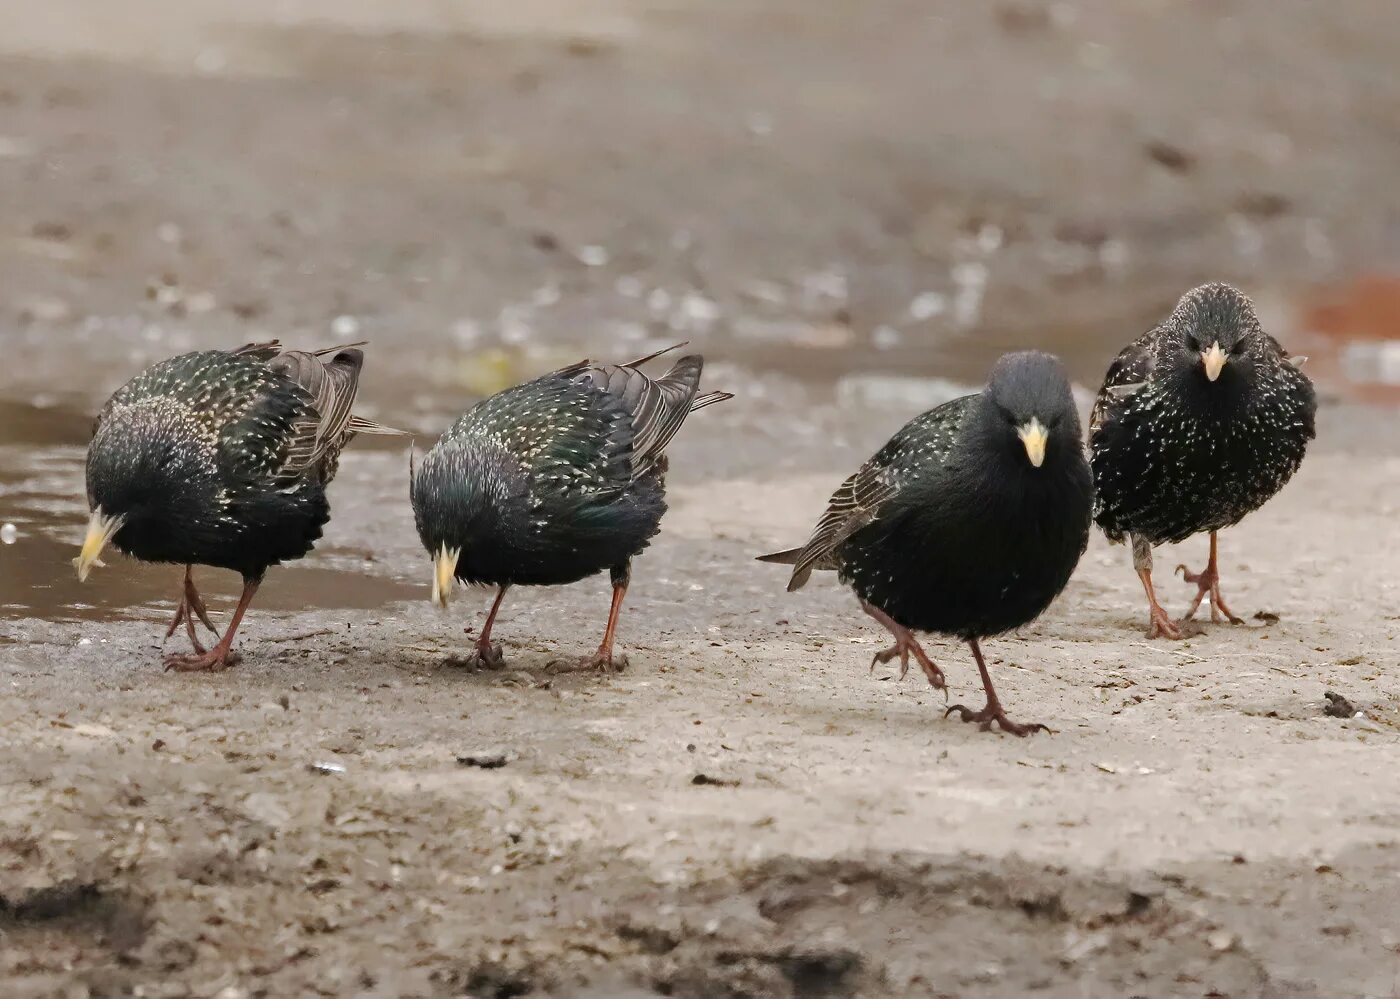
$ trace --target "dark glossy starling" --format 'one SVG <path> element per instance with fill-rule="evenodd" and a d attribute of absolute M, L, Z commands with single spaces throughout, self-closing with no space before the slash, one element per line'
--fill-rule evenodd
<path fill-rule="evenodd" d="M 1002 356 L 982 392 L 951 401 L 912 420 L 835 492 L 805 547 L 761 557 L 765 561 L 795 565 L 788 591 L 803 587 L 813 569 L 833 569 L 854 590 L 864 610 L 894 635 L 895 645 L 876 655 L 871 667 L 899 656 L 904 673 L 912 653 L 934 689 L 945 689 L 944 675 L 919 646 L 912 631 L 936 632 L 966 640 L 977 663 L 988 702 L 976 713 L 959 704 L 947 709 L 987 730 L 994 722 L 1007 732 L 1023 736 L 1045 726 L 1016 724 L 1005 716 L 983 659 L 978 640 L 1025 625 L 1043 612 L 1066 584 L 1087 544 L 1092 499 L 1091 480 L 1070 387 L 1058 359 L 1038 351 Z"/>
<path fill-rule="evenodd" d="M 501 662 L 499 647 L 491 645 L 491 629 L 506 591 L 512 585 L 558 585 L 571 583 L 609 569 L 614 592 L 607 625 L 597 653 L 578 664 L 611 670 L 617 620 L 630 575 L 630 562 L 657 532 L 664 510 L 665 448 L 691 412 L 731 397 L 728 392 L 697 393 L 704 360 L 699 356 L 682 356 L 664 376 L 654 380 L 636 369 L 662 352 L 616 366 L 584 361 L 501 392 L 481 402 L 461 417 L 423 458 L 412 479 L 411 497 L 419 536 L 435 563 L 433 600 L 445 608 L 454 578 L 470 584 L 495 586 L 498 592 L 476 644 L 473 662 L 496 668 Z"/>
<path fill-rule="evenodd" d="M 1147 595 L 1150 614 L 1148 637 L 1181 638 L 1180 625 L 1170 619 L 1156 598 L 1151 575 L 1153 545 L 1180 542 L 1199 532 L 1210 532 L 1209 562 L 1200 574 L 1177 568 L 1198 590 L 1182 621 L 1192 618 L 1203 599 L 1209 597 L 1213 620 L 1240 623 L 1220 596 L 1216 532 L 1234 524 L 1272 497 L 1298 469 L 1314 430 L 1316 402 L 1311 382 L 1299 369 L 1304 358 L 1292 358 L 1261 327 L 1251 301 L 1234 287 L 1216 282 L 1187 292 L 1166 321 L 1128 345 L 1112 362 L 1090 420 L 1090 450 L 1096 489 L 1095 519 L 1112 542 L 1131 538 L 1134 565 Z"/>
<path fill-rule="evenodd" d="M 203 351 L 172 358 L 149 367 L 116 392 L 99 414 L 87 458 L 87 495 L 92 514 L 77 565 L 79 579 L 85 579 L 108 542 L 137 559 L 185 565 L 181 600 L 166 637 L 184 623 L 196 654 L 166 656 L 167 670 L 221 670 L 237 659 L 231 650 L 234 635 L 268 567 L 304 556 L 313 547 L 330 515 L 324 488 L 334 476 L 340 451 L 356 433 L 398 433 L 350 414 L 364 357 L 356 345 L 315 352 L 286 351 L 276 341 L 225 351 Z M 194 631 L 195 616 L 218 636 L 192 580 L 192 564 L 226 568 L 242 574 L 245 588 L 228 628 L 212 650 L 204 650 Z"/>

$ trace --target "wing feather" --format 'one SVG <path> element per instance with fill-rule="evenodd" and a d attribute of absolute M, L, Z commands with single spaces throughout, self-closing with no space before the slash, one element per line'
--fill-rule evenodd
<path fill-rule="evenodd" d="M 1109 416 L 1114 406 L 1150 379 L 1157 358 L 1153 349 L 1158 330 L 1154 328 L 1123 348 L 1111 363 L 1090 415 L 1089 429 L 1091 436 Z"/>
<path fill-rule="evenodd" d="M 696 397 L 704 359 L 698 355 L 682 356 L 664 376 L 654 379 L 637 369 L 636 365 L 677 348 L 681 343 L 626 364 L 606 365 L 585 361 L 556 372 L 613 397 L 631 417 L 632 439 L 631 451 L 632 479 L 637 479 L 654 470 L 663 457 L 665 450 L 691 412 L 731 397 L 731 393 L 711 392 Z"/>

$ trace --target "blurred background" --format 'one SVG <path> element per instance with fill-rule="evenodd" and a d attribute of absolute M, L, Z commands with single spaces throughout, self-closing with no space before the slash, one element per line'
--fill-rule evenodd
<path fill-rule="evenodd" d="M 1331 399 L 1384 405 L 1400 396 L 1400 75 L 1400 18 L 1390 0 L 1137 0 L 816 2 L 801 0 L 52 0 L 0 4 L 0 516 L 0 560 L 0 614 L 54 613 L 32 594 L 56 586 L 55 607 L 83 610 L 63 556 L 83 518 L 81 459 L 93 413 L 109 393 L 147 363 L 183 351 L 275 338 L 301 347 L 370 340 L 361 411 L 432 437 L 475 398 L 588 353 L 615 360 L 688 339 L 711 359 L 711 382 L 741 391 L 708 467 L 749 471 L 801 463 L 788 441 L 866 448 L 920 409 L 976 384 L 999 352 L 1031 345 L 1059 352 L 1090 391 L 1115 352 L 1203 279 L 1233 280 L 1256 298 L 1268 327 L 1309 365 Z"/>

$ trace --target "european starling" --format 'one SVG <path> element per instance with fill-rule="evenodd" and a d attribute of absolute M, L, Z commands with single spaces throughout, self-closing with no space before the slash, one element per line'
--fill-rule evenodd
<path fill-rule="evenodd" d="M 399 433 L 351 415 L 364 356 L 356 344 L 312 353 L 285 350 L 276 341 L 223 350 L 188 353 L 150 366 L 116 392 L 98 415 L 87 458 L 87 491 L 91 517 L 76 567 L 83 581 L 109 541 L 125 553 L 145 561 L 185 565 L 180 601 L 166 638 L 184 622 L 195 654 L 165 656 L 165 668 L 181 671 L 222 670 L 236 661 L 232 639 L 268 567 L 304 556 L 313 547 L 330 515 L 325 488 L 335 474 L 339 452 L 356 433 Z M 243 575 L 244 590 L 227 630 L 212 650 L 203 648 L 193 627 L 196 616 L 218 637 L 192 579 L 192 564 L 231 569 Z"/>
<path fill-rule="evenodd" d="M 1208 596 L 1214 621 L 1240 622 L 1221 597 L 1217 559 L 1217 532 L 1236 523 L 1274 495 L 1300 466 L 1308 441 L 1314 437 L 1315 395 L 1309 379 L 1298 370 L 1305 358 L 1291 358 L 1261 326 L 1250 299 L 1231 286 L 1215 282 L 1187 292 L 1166 321 L 1128 345 L 1111 364 L 1090 419 L 1090 451 L 1096 489 L 1095 520 L 1112 542 L 1131 538 L 1134 566 L 1148 598 L 1150 617 L 1149 637 L 1181 638 L 1180 624 L 1172 621 L 1157 600 L 1152 581 L 1152 546 L 1182 541 L 1199 532 L 1210 532 L 1209 561 L 1201 573 L 1179 570 L 1198 590 L 1182 621 L 1190 619 Z"/>
<path fill-rule="evenodd" d="M 982 392 L 954 400 L 913 419 L 835 492 L 805 547 L 759 557 L 765 561 L 795 565 L 788 591 L 803 587 L 813 569 L 831 569 L 854 590 L 864 610 L 894 635 L 895 645 L 875 655 L 872 666 L 900 657 L 903 677 L 912 654 L 935 689 L 946 689 L 943 673 L 922 650 L 912 631 L 936 632 L 966 640 L 977 663 L 988 702 L 977 712 L 957 704 L 946 710 L 989 731 L 992 723 L 1019 737 L 1046 727 L 1008 720 L 999 701 L 981 653 L 979 639 L 1019 627 L 1040 615 L 1067 583 L 1087 544 L 1093 490 L 1071 390 L 1060 362 L 1051 355 L 1033 351 L 1003 355 Z"/>
<path fill-rule="evenodd" d="M 732 397 L 726 392 L 697 393 L 704 359 L 696 355 L 681 357 L 665 375 L 655 380 L 636 369 L 665 350 L 626 364 L 614 365 L 584 361 L 505 390 L 481 402 L 462 416 L 424 457 L 412 479 L 411 498 L 420 539 L 435 562 L 432 600 L 445 608 L 454 579 L 498 588 L 470 662 L 495 668 L 501 664 L 500 648 L 491 644 L 491 629 L 506 591 L 512 585 L 563 585 L 610 569 L 613 597 L 607 625 L 598 651 L 578 665 L 611 670 L 618 614 L 630 579 L 630 562 L 657 532 L 664 510 L 665 449 L 690 412 Z"/>

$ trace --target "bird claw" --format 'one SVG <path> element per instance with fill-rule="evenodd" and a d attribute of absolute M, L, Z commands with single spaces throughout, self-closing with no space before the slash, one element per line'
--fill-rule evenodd
<path fill-rule="evenodd" d="M 870 668 L 872 674 L 877 663 L 881 665 L 888 663 L 898 656 L 901 663 L 899 679 L 904 680 L 909 671 L 909 658 L 911 654 L 915 657 L 933 689 L 943 692 L 946 701 L 948 696 L 946 679 L 940 668 L 925 654 L 914 639 L 897 639 L 895 645 L 874 654 Z"/>
<path fill-rule="evenodd" d="M 504 665 L 504 659 L 500 643 L 482 643 L 478 642 L 475 646 L 473 652 L 464 659 L 458 660 L 450 660 L 453 664 L 472 671 L 487 670 L 500 670 Z"/>
<path fill-rule="evenodd" d="M 242 658 L 239 653 L 231 651 L 222 652 L 217 648 L 211 651 L 193 655 L 179 654 L 168 654 L 163 658 L 164 670 L 168 672 L 221 672 L 237 664 Z"/>
<path fill-rule="evenodd" d="M 552 660 L 547 667 L 554 673 L 595 671 L 601 675 L 619 673 L 627 669 L 629 664 L 628 659 L 625 655 L 615 656 L 600 650 L 594 654 L 577 658 L 564 658 Z"/>
<path fill-rule="evenodd" d="M 1219 576 L 1212 564 L 1200 573 L 1193 572 L 1184 564 L 1179 564 L 1174 572 L 1181 575 L 1184 581 L 1197 586 L 1197 594 L 1190 607 L 1181 619 L 1182 623 L 1193 618 L 1203 599 L 1209 598 L 1212 622 L 1218 624 L 1227 622 L 1233 625 L 1241 625 L 1245 622 L 1233 613 L 1225 603 L 1220 592 Z"/>
<path fill-rule="evenodd" d="M 904 680 L 909 670 L 908 660 L 909 650 L 904 644 L 896 641 L 896 644 L 873 655 L 869 672 L 873 674 L 876 666 L 887 664 L 897 656 L 900 658 L 901 664 L 899 679 Z"/>
<path fill-rule="evenodd" d="M 1178 624 L 1172 620 L 1161 608 L 1153 608 L 1150 617 L 1150 624 L 1146 636 L 1149 640 L 1159 638 L 1165 638 L 1171 640 L 1181 640 L 1184 636 Z"/>
<path fill-rule="evenodd" d="M 986 732 L 991 731 L 994 722 L 1003 732 L 1019 737 L 1023 737 L 1038 732 L 1055 733 L 1047 726 L 1040 723 L 1016 723 L 1007 718 L 999 706 L 995 707 L 990 703 L 982 709 L 975 712 L 961 704 L 952 705 L 945 710 L 945 718 L 957 711 L 961 721 L 977 723 L 980 731 Z"/>

